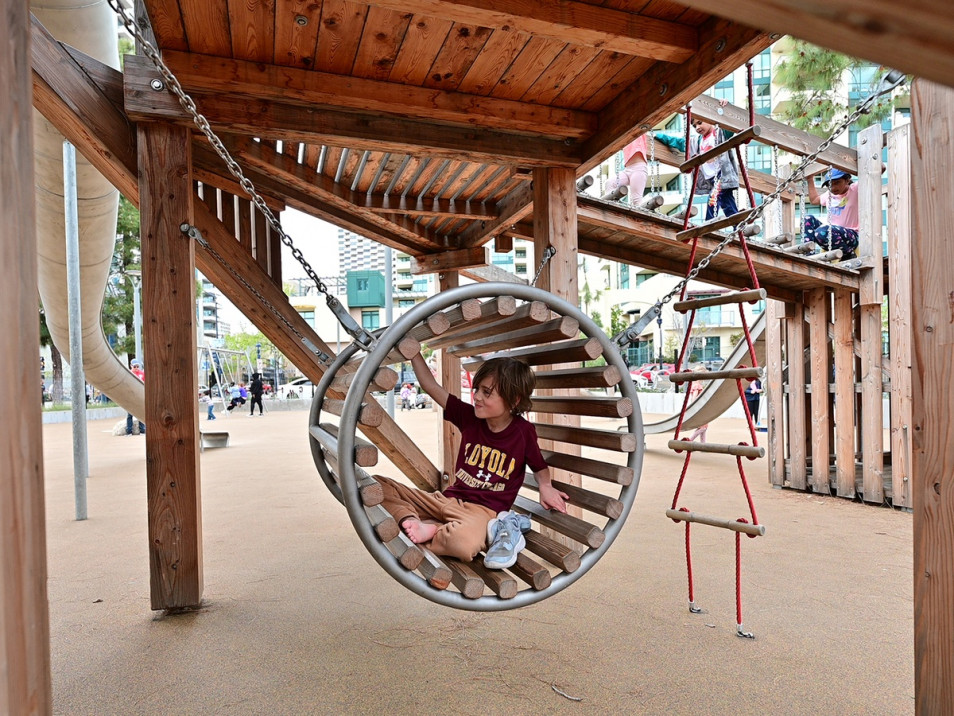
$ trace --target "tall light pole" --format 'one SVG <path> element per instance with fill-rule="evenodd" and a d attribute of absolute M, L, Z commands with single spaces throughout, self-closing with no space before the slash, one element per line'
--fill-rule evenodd
<path fill-rule="evenodd" d="M 663 358 L 663 332 L 662 325 L 663 321 L 661 313 L 656 319 L 659 327 L 659 357 L 658 362 L 660 371 L 662 370 Z"/>
<path fill-rule="evenodd" d="M 133 316 L 135 344 L 135 358 L 142 363 L 142 324 L 140 294 L 141 276 L 141 271 L 137 269 L 130 269 L 126 271 L 126 275 L 129 279 L 133 288 L 134 318 Z"/>

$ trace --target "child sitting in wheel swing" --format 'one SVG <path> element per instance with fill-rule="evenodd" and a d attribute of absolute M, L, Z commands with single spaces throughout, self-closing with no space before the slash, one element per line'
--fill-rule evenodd
<path fill-rule="evenodd" d="M 510 511 L 529 465 L 539 487 L 539 500 L 542 507 L 565 513 L 568 495 L 553 487 L 548 467 L 540 451 L 534 426 L 520 415 L 530 409 L 535 377 L 528 365 L 511 358 L 492 359 L 483 364 L 474 377 L 473 405 L 467 404 L 443 388 L 433 377 L 420 353 L 412 359 L 412 365 L 423 389 L 444 409 L 444 418 L 461 430 L 461 446 L 456 460 L 454 477 L 444 491 L 430 493 L 408 487 L 387 477 L 375 476 L 384 489 L 384 505 L 413 543 L 425 545 L 435 554 L 470 561 L 486 547 L 485 566 L 499 570 L 512 566 L 526 543 L 522 533 L 530 528 L 529 517 Z"/>

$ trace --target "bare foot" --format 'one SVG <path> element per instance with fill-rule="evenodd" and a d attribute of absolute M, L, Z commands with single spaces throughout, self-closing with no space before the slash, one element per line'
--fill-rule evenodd
<path fill-rule="evenodd" d="M 418 544 L 426 543 L 432 539 L 438 530 L 438 525 L 430 522 L 423 522 L 415 518 L 409 518 L 400 523 L 403 530 L 413 543 Z"/>

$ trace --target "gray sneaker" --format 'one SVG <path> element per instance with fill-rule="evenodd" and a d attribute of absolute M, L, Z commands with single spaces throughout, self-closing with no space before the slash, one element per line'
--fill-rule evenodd
<path fill-rule="evenodd" d="M 488 522 L 488 542 L 489 546 L 484 557 L 484 566 L 490 569 L 504 569 L 512 566 L 516 562 L 518 553 L 525 548 L 526 543 L 523 533 L 530 529 L 531 523 L 528 516 L 512 512 L 499 512 L 498 517 Z"/>

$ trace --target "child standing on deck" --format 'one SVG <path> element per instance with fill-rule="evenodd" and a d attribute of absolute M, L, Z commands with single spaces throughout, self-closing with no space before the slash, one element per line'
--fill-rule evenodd
<path fill-rule="evenodd" d="M 470 561 L 491 542 L 484 564 L 492 569 L 512 566 L 525 543 L 522 532 L 529 528 L 529 519 L 510 511 L 529 465 L 539 487 L 539 503 L 545 508 L 565 512 L 567 495 L 552 485 L 550 473 L 540 451 L 534 426 L 521 415 L 531 408 L 530 398 L 535 380 L 532 370 L 525 364 L 510 358 L 492 359 L 483 364 L 474 377 L 473 405 L 467 404 L 443 388 L 432 375 L 422 355 L 418 354 L 411 361 L 422 387 L 444 411 L 444 417 L 461 431 L 461 446 L 456 461 L 454 477 L 444 491 L 430 493 L 408 487 L 386 477 L 376 476 L 384 490 L 384 505 L 413 543 L 424 545 L 436 554 Z"/>
<path fill-rule="evenodd" d="M 739 172 L 731 152 L 731 150 L 713 158 L 701 165 L 698 170 L 695 189 L 698 194 L 710 194 L 706 212 L 706 221 L 715 218 L 720 208 L 726 217 L 730 216 L 738 212 L 734 191 L 739 187 Z M 692 125 L 697 133 L 690 141 L 690 156 L 693 157 L 706 152 L 724 142 L 731 135 L 721 128 L 700 118 L 692 118 Z"/>

